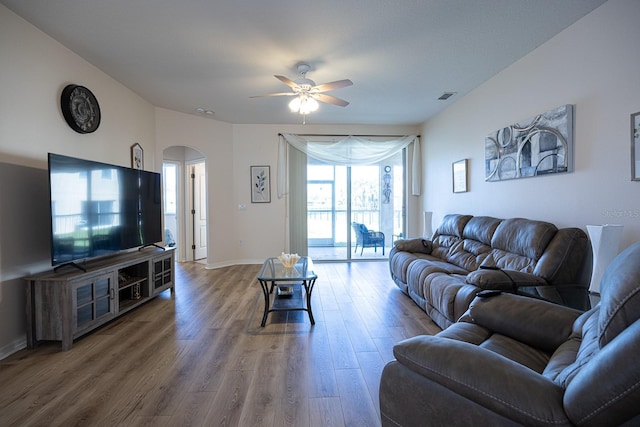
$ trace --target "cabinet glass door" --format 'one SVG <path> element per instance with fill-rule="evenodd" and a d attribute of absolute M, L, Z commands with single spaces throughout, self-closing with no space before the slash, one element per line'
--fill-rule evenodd
<path fill-rule="evenodd" d="M 78 330 L 106 316 L 112 316 L 114 311 L 111 296 L 111 290 L 112 280 L 111 275 L 98 276 L 89 282 L 77 285 L 75 289 L 76 323 L 76 329 Z"/>

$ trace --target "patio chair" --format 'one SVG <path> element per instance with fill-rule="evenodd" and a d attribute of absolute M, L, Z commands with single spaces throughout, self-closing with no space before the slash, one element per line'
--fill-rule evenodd
<path fill-rule="evenodd" d="M 382 247 L 382 254 L 384 257 L 385 251 L 385 236 L 383 232 L 377 231 L 373 231 L 369 230 L 364 224 L 353 222 L 352 227 L 356 235 L 356 243 L 354 251 L 356 253 L 359 245 L 361 249 L 361 256 L 363 253 L 363 249 L 366 247 L 374 247 L 374 251 L 377 252 L 377 247 Z"/>

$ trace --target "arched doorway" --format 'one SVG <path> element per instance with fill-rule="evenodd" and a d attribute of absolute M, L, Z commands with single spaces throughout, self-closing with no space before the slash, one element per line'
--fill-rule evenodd
<path fill-rule="evenodd" d="M 167 243 L 172 241 L 176 249 L 176 260 L 181 261 L 194 261 L 207 258 L 207 215 L 206 158 L 200 151 L 184 146 L 173 146 L 166 148 L 163 152 L 163 180 L 165 212 L 165 239 Z"/>

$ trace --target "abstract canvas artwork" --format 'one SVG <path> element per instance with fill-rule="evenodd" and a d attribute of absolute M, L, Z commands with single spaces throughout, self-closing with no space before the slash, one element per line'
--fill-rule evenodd
<path fill-rule="evenodd" d="M 573 172 L 573 105 L 565 105 L 536 116 L 530 119 L 513 124 L 491 133 L 485 138 L 485 181 L 498 181 L 569 172 Z"/>

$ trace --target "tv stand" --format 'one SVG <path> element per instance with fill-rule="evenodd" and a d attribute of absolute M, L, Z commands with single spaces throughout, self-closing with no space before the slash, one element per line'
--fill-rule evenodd
<path fill-rule="evenodd" d="M 26 278 L 27 284 L 27 346 L 34 349 L 40 341 L 60 341 L 63 351 L 69 350 L 72 346 L 73 340 L 95 329 L 152 299 L 169 288 L 174 293 L 174 249 L 154 248 L 154 250 L 127 252 L 105 258 L 87 261 L 82 269 L 64 272 L 59 272 L 55 269 Z"/>

